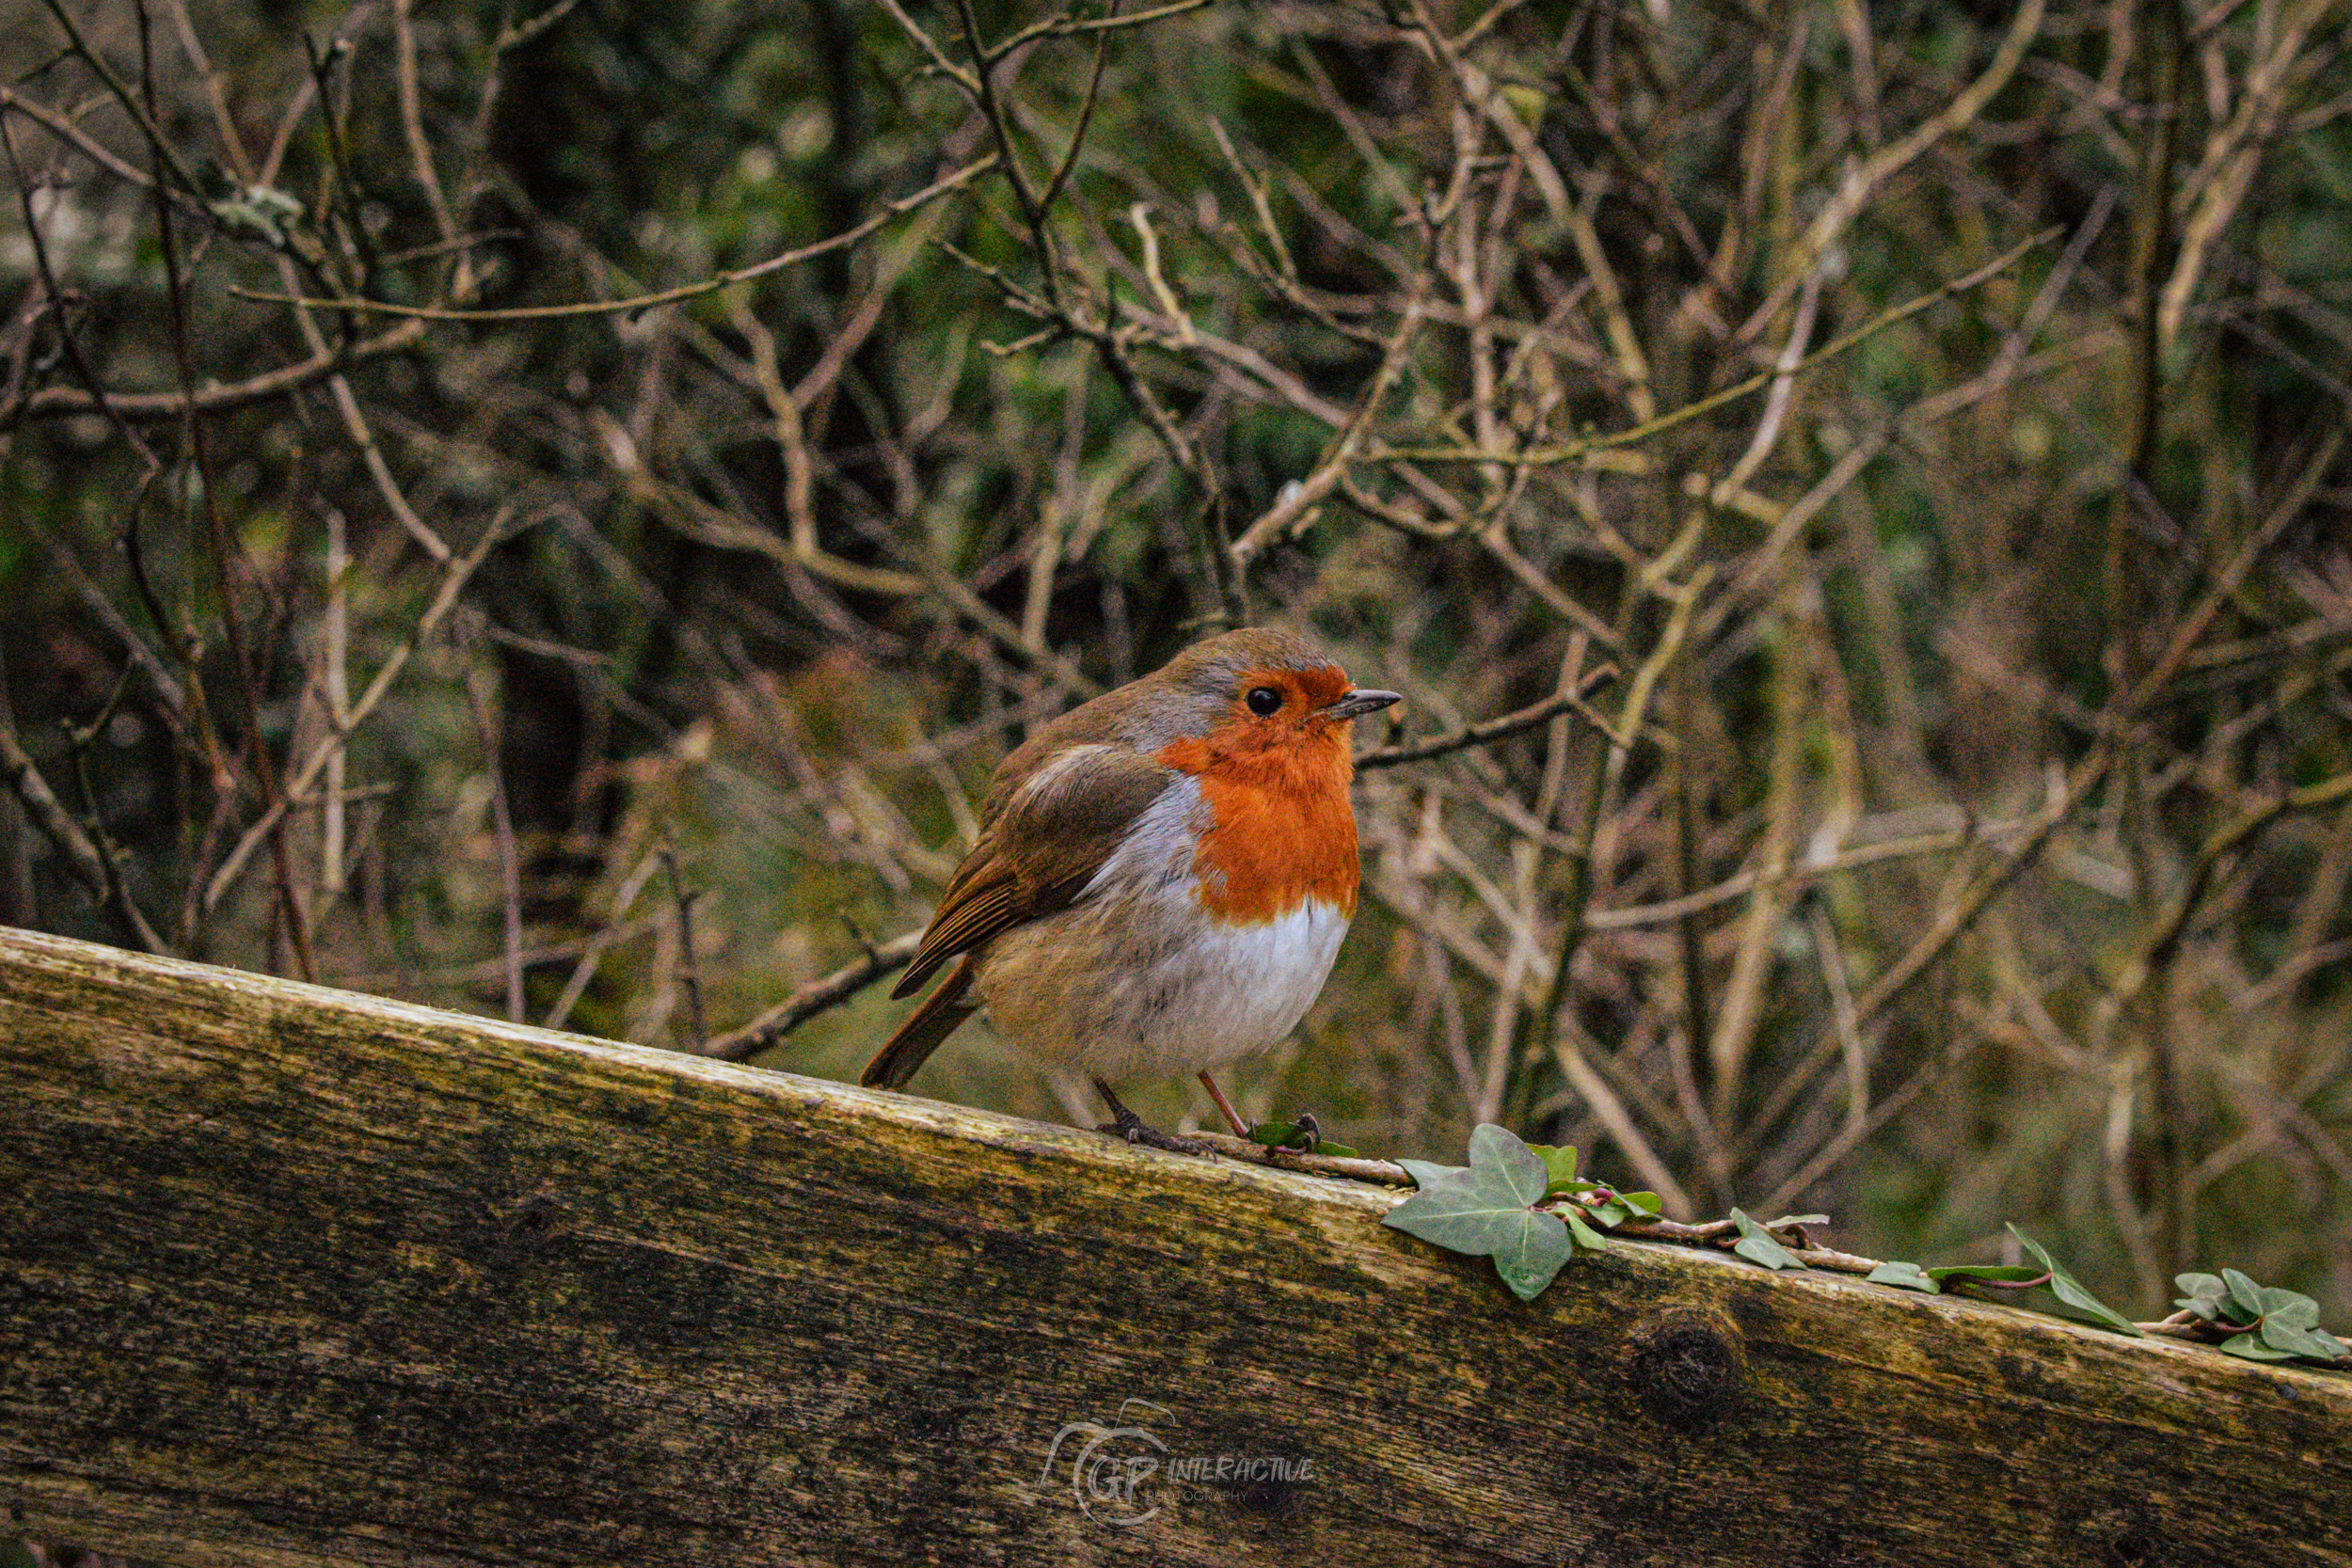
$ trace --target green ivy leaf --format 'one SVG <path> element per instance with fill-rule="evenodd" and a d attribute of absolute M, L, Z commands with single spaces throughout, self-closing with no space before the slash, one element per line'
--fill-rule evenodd
<path fill-rule="evenodd" d="M 2042 1282 L 2048 1271 L 2023 1265 L 1946 1265 L 1924 1270 L 1932 1280 L 1941 1281 L 1957 1279 L 1964 1283 L 1971 1280 L 2009 1284 L 2035 1284 Z"/>
<path fill-rule="evenodd" d="M 1930 1293 L 1941 1293 L 1939 1285 L 1930 1274 L 1915 1262 L 1903 1261 L 1883 1261 L 1865 1276 L 1866 1281 Z"/>
<path fill-rule="evenodd" d="M 1577 1180 L 1579 1155 L 1576 1148 L 1533 1145 L 1528 1148 L 1543 1163 L 1548 1174 L 1548 1188 L 1554 1190 L 1561 1189 Z"/>
<path fill-rule="evenodd" d="M 1549 1171 L 1530 1148 L 1509 1130 L 1495 1124 L 1482 1124 L 1474 1129 L 1469 1146 L 1469 1157 L 1473 1176 L 1491 1169 L 1508 1183 L 1513 1193 L 1528 1205 L 1540 1201 L 1549 1180 Z"/>
<path fill-rule="evenodd" d="M 2265 1320 L 2286 1318 L 2305 1327 L 2316 1327 L 2319 1320 L 2319 1307 L 2312 1298 L 2280 1288 L 2265 1287 L 2260 1290 Z"/>
<path fill-rule="evenodd" d="M 1410 1159 L 1401 1159 L 1396 1162 L 1412 1177 L 1418 1188 L 1426 1190 L 1445 1180 L 1468 1175 L 1468 1167 L 1449 1165 Z"/>
<path fill-rule="evenodd" d="M 2208 1323 L 2217 1321 L 2228 1288 L 2220 1276 L 2201 1273 L 2176 1275 L 2175 1285 L 2186 1293 L 2172 1304 L 2177 1307 L 2189 1310 Z"/>
<path fill-rule="evenodd" d="M 1506 1284 L 1521 1300 L 1532 1300 L 1550 1283 L 1574 1252 L 1569 1228 L 1555 1215 L 1531 1212 L 1522 1216 L 1524 1223 L 1511 1243 L 1494 1252 L 1496 1268 Z"/>
<path fill-rule="evenodd" d="M 1773 1270 L 1803 1270 L 1807 1267 L 1797 1256 L 1771 1235 L 1767 1230 L 1738 1208 L 1730 1210 L 1730 1216 L 1743 1237 L 1732 1249 L 1740 1255 Z"/>
<path fill-rule="evenodd" d="M 2049 1271 L 2049 1287 L 2063 1303 L 2090 1315 L 2098 1322 L 2129 1337 L 2144 1337 L 2141 1330 L 2129 1319 L 2110 1308 L 2084 1287 L 2041 1245 L 2028 1238 L 2011 1223 L 2007 1229 Z"/>
<path fill-rule="evenodd" d="M 1659 1217 L 1662 1212 L 1662 1201 L 1656 1192 L 1642 1191 L 1638 1192 L 1620 1192 L 1616 1195 L 1619 1201 L 1625 1203 L 1644 1215 L 1653 1218 Z"/>
<path fill-rule="evenodd" d="M 1571 1208 L 1565 1212 L 1565 1219 L 1570 1241 L 1576 1247 L 1588 1252 L 1598 1252 L 1607 1250 L 1610 1244 L 1607 1238 L 1588 1226 Z"/>
<path fill-rule="evenodd" d="M 2219 1348 L 2225 1353 L 2250 1360 L 2274 1362 L 2295 1359 L 2291 1353 L 2274 1349 L 2264 1343 L 2258 1335 L 2246 1333 L 2237 1335 L 2224 1341 Z"/>
<path fill-rule="evenodd" d="M 2279 1288 L 2263 1288 L 2262 1296 L 2265 1312 L 2258 1329 L 2259 1337 L 2268 1347 L 2323 1363 L 2336 1358 L 2330 1348 L 2331 1340 L 2322 1338 L 2318 1330 L 2319 1309 L 2313 1299 Z"/>
<path fill-rule="evenodd" d="M 2228 1297 L 2233 1307 L 2232 1316 L 2249 1325 L 2259 1321 L 2263 1313 L 2261 1295 L 2262 1288 L 2249 1276 L 2237 1270 L 2224 1268 L 2222 1276 L 2228 1288 Z"/>
<path fill-rule="evenodd" d="M 1469 1256 L 1493 1256 L 1499 1275 L 1520 1299 L 1532 1299 L 1547 1286 L 1572 1254 L 1571 1232 L 1560 1217 L 1534 1210 L 1543 1198 L 1549 1175 L 1542 1160 L 1507 1129 L 1482 1123 L 1470 1137 L 1470 1164 L 1463 1174 L 1439 1177 L 1390 1212 L 1383 1222 L 1418 1238 Z"/>
<path fill-rule="evenodd" d="M 2293 1355 L 2325 1363 L 2336 1358 L 2328 1342 L 2319 1338 L 2316 1331 L 2312 1327 L 2265 1320 L 2259 1332 L 2259 1337 L 2266 1345 Z"/>

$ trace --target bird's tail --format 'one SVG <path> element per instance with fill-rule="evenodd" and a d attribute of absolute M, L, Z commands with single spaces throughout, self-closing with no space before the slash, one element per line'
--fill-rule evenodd
<path fill-rule="evenodd" d="M 977 968 L 976 957 L 967 953 L 889 1039 L 860 1075 L 860 1085 L 897 1089 L 907 1082 L 948 1036 L 980 1007 L 980 1000 L 970 993 Z"/>

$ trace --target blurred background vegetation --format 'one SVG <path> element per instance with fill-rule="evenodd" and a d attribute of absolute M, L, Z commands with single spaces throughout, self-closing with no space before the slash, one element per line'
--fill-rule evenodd
<path fill-rule="evenodd" d="M 2015 1219 L 2136 1316 L 2160 1315 L 2174 1267 L 2233 1265 L 2352 1310 L 2352 76 L 2343 0 L 1546 0 L 1012 6 L 986 0 L 495 4 L 6 0 L 4 114 L 16 188 L 1 245 L 0 921 L 847 1079 L 905 1010 L 861 984 L 902 954 L 965 845 L 992 766 L 1039 722 L 1240 618 L 1311 632 L 1359 680 L 1407 692 L 1359 787 L 1366 895 L 1330 986 L 1293 1043 L 1237 1075 L 1246 1114 L 1308 1106 L 1365 1152 L 1456 1159 L 1473 1122 L 1501 1119 L 1691 1213 L 1825 1209 L 1836 1245 L 1934 1262 L 1995 1260 Z M 1060 1120 L 1096 1113 L 976 1024 L 927 1068 L 917 1092 Z M 1195 1085 L 1131 1085 L 1159 1126 L 1210 1117 Z M 1515 713 L 1511 734 L 1415 758 L 1414 744 Z"/>

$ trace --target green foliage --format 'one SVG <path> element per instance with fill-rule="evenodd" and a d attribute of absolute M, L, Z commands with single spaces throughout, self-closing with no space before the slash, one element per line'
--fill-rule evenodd
<path fill-rule="evenodd" d="M 1931 1294 L 1939 1293 L 1941 1288 L 1934 1276 L 1915 1263 L 1897 1260 L 1880 1263 L 1864 1276 L 1867 1281 Z"/>
<path fill-rule="evenodd" d="M 1531 1145 L 1531 1149 L 1544 1164 L 1548 1176 L 1547 1194 L 1566 1192 L 1577 1181 L 1578 1151 L 1572 1148 L 1557 1148 L 1541 1145 Z"/>
<path fill-rule="evenodd" d="M 2046 1283 L 2050 1275 L 2049 1269 L 2020 1265 L 1950 1265 L 1925 1270 L 1930 1277 L 1940 1282 L 1973 1283 L 1998 1286 L 2032 1287 Z"/>
<path fill-rule="evenodd" d="M 1577 1250 L 1602 1251 L 1609 1243 L 1605 1232 L 1656 1218 L 1660 1210 L 1655 1194 L 1624 1194 L 1578 1177 L 1578 1152 L 1572 1148 L 1527 1145 L 1502 1126 L 1483 1124 L 1473 1132 L 1467 1168 L 1401 1160 L 1419 1190 L 1386 1214 L 1382 1223 L 1454 1252 L 1494 1258 L 1498 1273 L 1519 1298 L 1530 1301 L 1550 1283 Z M 2318 1305 L 2309 1296 L 2260 1285 L 2234 1269 L 2220 1275 L 2186 1274 L 2177 1276 L 2183 1312 L 2223 1335 L 2220 1349 L 2249 1360 L 2306 1360 L 2328 1366 L 2352 1354 L 2344 1344 L 2320 1328 Z M 1843 1272 L 1860 1271 L 1866 1282 L 1934 1295 L 1949 1288 L 1976 1287 L 2008 1292 L 2045 1288 L 2073 1313 L 2127 1337 L 2144 1337 L 2142 1327 L 2101 1301 L 2043 1246 L 2011 1224 L 2009 1232 L 2036 1263 L 1946 1265 L 1929 1268 L 1904 1260 L 1881 1261 L 1816 1250 L 1814 1257 Z M 1823 1213 L 1783 1216 L 1767 1226 L 1734 1206 L 1724 1226 L 1641 1232 L 1676 1240 L 1726 1243 L 1733 1254 L 1772 1271 L 1807 1271 L 1812 1245 L 1804 1227 L 1830 1223 Z"/>
<path fill-rule="evenodd" d="M 2081 1285 L 2065 1267 L 2053 1258 L 2045 1248 L 2010 1225 L 2008 1228 L 2025 1249 L 2038 1259 L 2047 1271 L 2049 1289 L 2065 1304 L 2104 1325 L 2132 1337 L 2139 1337 L 2141 1332 L 2131 1320 L 2109 1307 Z"/>
<path fill-rule="evenodd" d="M 1910 1289 L 1936 1290 L 1945 1287 L 1979 1287 L 2009 1292 L 2046 1287 L 2061 1303 L 2098 1324 L 2131 1337 L 2139 1337 L 2143 1331 L 2129 1318 L 2113 1310 L 2089 1291 L 2042 1245 L 2012 1226 L 2007 1227 L 2021 1247 L 2034 1257 L 2036 1264 L 1949 1265 L 1922 1269 L 1909 1262 L 1885 1263 L 1867 1277 Z"/>
<path fill-rule="evenodd" d="M 1733 1249 L 1738 1255 L 1772 1270 L 1803 1270 L 1807 1267 L 1800 1259 L 1740 1209 L 1734 1207 L 1729 1216 L 1737 1227 L 1740 1238 Z"/>
<path fill-rule="evenodd" d="M 2319 1327 L 2319 1307 L 2312 1298 L 2284 1289 L 2262 1286 L 2238 1270 L 2225 1269 L 2220 1276 L 2199 1273 L 2178 1275 L 2175 1282 L 2185 1294 L 2174 1303 L 2187 1314 L 2227 1335 L 2219 1347 L 2228 1354 L 2254 1360 L 2280 1361 L 2299 1359 L 2328 1366 L 2352 1358 L 2352 1347 Z"/>
<path fill-rule="evenodd" d="M 1404 1158 L 1395 1162 L 1412 1177 L 1418 1188 L 1426 1190 L 1451 1177 L 1466 1173 L 1468 1167 L 1446 1165 L 1415 1159 Z"/>
<path fill-rule="evenodd" d="M 1553 1279 L 1579 1245 L 1597 1249 L 1606 1243 L 1581 1225 L 1574 1230 L 1561 1216 L 1539 1209 L 1546 1200 L 1549 1175 L 1546 1162 L 1505 1128 L 1484 1123 L 1472 1132 L 1468 1168 L 1439 1175 L 1384 1216 L 1384 1224 L 1448 1249 L 1471 1256 L 1491 1256 L 1503 1281 L 1523 1300 L 1532 1300 Z"/>
<path fill-rule="evenodd" d="M 1359 1149 L 1324 1138 L 1318 1126 L 1311 1118 L 1300 1121 L 1266 1121 L 1253 1126 L 1248 1133 L 1251 1141 L 1266 1148 L 1315 1153 L 1343 1158 L 1358 1157 Z"/>

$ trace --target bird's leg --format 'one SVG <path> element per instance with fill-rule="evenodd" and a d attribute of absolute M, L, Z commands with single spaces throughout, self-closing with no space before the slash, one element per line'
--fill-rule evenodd
<path fill-rule="evenodd" d="M 1140 1145 L 1176 1153 L 1207 1156 L 1213 1152 L 1207 1146 L 1194 1140 L 1160 1132 L 1146 1125 L 1138 1116 L 1121 1102 L 1104 1080 L 1096 1078 L 1093 1085 L 1112 1111 L 1114 1119 L 1098 1127 L 1097 1132 L 1119 1136 L 1131 1145 Z"/>
<path fill-rule="evenodd" d="M 1250 1129 L 1214 1081 L 1210 1073 L 1204 1070 L 1199 1074 L 1200 1081 L 1207 1090 L 1236 1136 L 1246 1139 L 1249 1138 Z"/>

